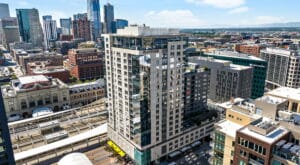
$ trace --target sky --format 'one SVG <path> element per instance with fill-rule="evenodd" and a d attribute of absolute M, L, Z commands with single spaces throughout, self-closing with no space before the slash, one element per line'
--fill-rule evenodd
<path fill-rule="evenodd" d="M 300 22 L 300 14 L 299 10 L 300 2 L 299 0 L 100 0 L 102 13 L 103 11 L 103 5 L 109 2 L 114 5 L 115 13 L 115 18 L 128 19 L 130 24 L 145 24 L 154 27 L 194 28 L 216 27 L 256 25 L 272 23 Z M 58 19 L 63 18 L 72 17 L 73 14 L 86 12 L 87 10 L 86 0 L 1 0 L 0 3 L 7 3 L 9 4 L 11 16 L 15 16 L 15 8 L 38 8 L 41 17 L 44 15 L 52 15 L 55 20 L 59 23 Z"/>

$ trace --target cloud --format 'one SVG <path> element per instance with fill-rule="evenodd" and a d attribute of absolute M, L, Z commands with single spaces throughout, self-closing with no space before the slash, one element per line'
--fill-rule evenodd
<path fill-rule="evenodd" d="M 256 19 L 255 25 L 256 24 L 265 24 L 274 23 L 278 23 L 285 22 L 286 21 L 284 17 L 267 16 L 266 16 L 258 16 Z"/>
<path fill-rule="evenodd" d="M 228 13 L 231 14 L 235 14 L 244 13 L 249 11 L 249 8 L 244 6 L 242 7 L 235 8 L 229 11 Z"/>
<path fill-rule="evenodd" d="M 145 21 L 151 24 L 151 26 L 162 27 L 174 27 L 178 28 L 187 27 L 185 28 L 192 27 L 200 27 L 204 25 L 205 23 L 206 22 L 200 19 L 196 16 L 189 10 L 164 10 L 162 11 L 149 11 L 149 12 L 145 14 Z"/>
<path fill-rule="evenodd" d="M 246 0 L 186 0 L 187 2 L 197 4 L 203 4 L 212 6 L 218 8 L 234 8 L 239 7 L 245 4 L 246 2 Z"/>

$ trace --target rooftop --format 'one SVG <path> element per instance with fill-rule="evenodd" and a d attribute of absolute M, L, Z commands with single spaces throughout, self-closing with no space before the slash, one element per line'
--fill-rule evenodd
<path fill-rule="evenodd" d="M 133 36 L 144 36 L 161 35 L 179 35 L 179 31 L 178 29 L 174 29 L 158 28 L 151 28 L 148 26 L 128 26 L 130 27 L 126 27 L 123 29 L 118 29 L 116 35 Z"/>
<path fill-rule="evenodd" d="M 236 134 L 236 133 L 239 129 L 243 127 L 243 126 L 236 123 L 232 122 L 228 120 L 224 120 L 220 121 L 220 122 L 216 124 L 216 126 L 218 130 L 219 131 L 231 137 L 235 138 Z"/>
<path fill-rule="evenodd" d="M 18 78 L 21 84 L 28 84 L 38 82 L 48 82 L 49 80 L 46 76 L 42 75 L 33 75 L 35 76 L 30 76 L 20 77 Z"/>
<path fill-rule="evenodd" d="M 257 99 L 257 100 L 265 102 L 270 104 L 277 105 L 283 103 L 287 101 L 287 99 L 279 98 L 280 97 L 268 96 L 264 96 L 262 97 Z"/>
<path fill-rule="evenodd" d="M 266 95 L 269 95 L 281 97 L 288 99 L 292 99 L 295 100 L 300 101 L 300 89 L 296 89 L 287 87 L 280 87 L 276 89 L 266 93 Z"/>
<path fill-rule="evenodd" d="M 249 136 L 260 140 L 266 143 L 272 144 L 283 137 L 285 135 L 289 133 L 289 130 L 282 126 L 279 126 L 279 124 L 274 122 L 267 118 L 261 118 L 259 119 L 254 121 L 247 126 L 238 131 Z"/>
<path fill-rule="evenodd" d="M 212 53 L 207 53 L 207 55 L 223 56 L 226 56 L 234 58 L 240 58 L 249 60 L 264 61 L 263 59 L 257 57 L 242 53 L 232 51 L 224 50 L 216 50 Z"/>

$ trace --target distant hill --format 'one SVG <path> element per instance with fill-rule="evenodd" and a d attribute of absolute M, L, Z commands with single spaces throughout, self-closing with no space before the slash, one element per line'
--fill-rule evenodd
<path fill-rule="evenodd" d="M 255 27 L 300 27 L 300 22 L 289 22 L 287 23 L 274 23 L 268 24 L 258 25 Z"/>

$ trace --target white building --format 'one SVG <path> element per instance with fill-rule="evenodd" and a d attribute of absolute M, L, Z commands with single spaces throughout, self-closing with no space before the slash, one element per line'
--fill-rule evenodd
<path fill-rule="evenodd" d="M 10 85 L 1 86 L 1 87 L 6 115 L 9 116 L 15 114 L 26 116 L 31 115 L 34 109 L 41 107 L 48 107 L 55 111 L 59 111 L 59 110 L 63 109 L 63 106 L 69 105 L 70 101 L 69 93 L 69 89 L 67 85 L 62 82 L 58 79 L 54 79 L 46 77 L 42 75 L 37 75 L 35 76 L 30 76 L 20 77 L 16 80 L 12 80 Z"/>
<path fill-rule="evenodd" d="M 203 120 L 199 126 L 191 121 L 183 120 L 184 110 L 183 92 L 184 80 L 184 59 L 183 50 L 187 45 L 187 41 L 185 37 L 179 34 L 178 30 L 162 29 L 155 29 L 148 27 L 131 26 L 124 29 L 119 29 L 116 34 L 108 34 L 104 35 L 106 58 L 107 94 L 109 118 L 108 127 L 108 137 L 131 157 L 138 164 L 148 164 L 170 154 L 185 151 L 191 148 L 191 144 L 197 143 L 205 137 L 209 136 L 212 131 L 214 120 L 218 115 L 213 115 Z M 185 123 L 190 122 L 190 124 Z"/>

